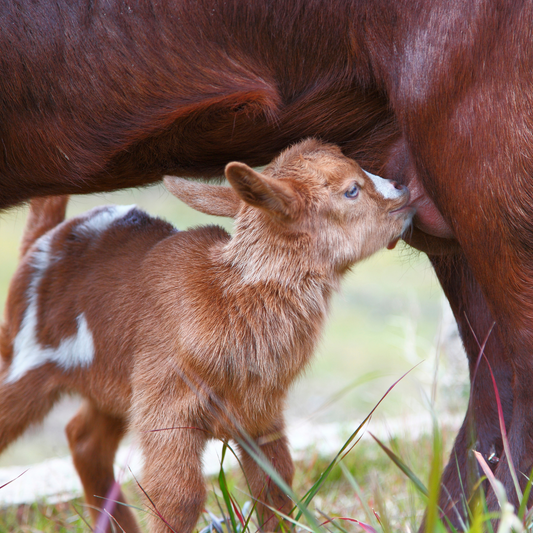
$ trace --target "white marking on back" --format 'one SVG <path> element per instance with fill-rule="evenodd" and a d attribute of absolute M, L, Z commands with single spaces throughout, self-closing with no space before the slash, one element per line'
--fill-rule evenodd
<path fill-rule="evenodd" d="M 107 205 L 109 206 L 98 207 L 93 209 L 83 216 L 81 222 L 75 229 L 93 233 L 97 233 L 105 231 L 115 221 L 126 216 L 130 211 L 136 207 L 135 205 L 130 205 L 126 206 L 120 205 Z"/>
<path fill-rule="evenodd" d="M 24 376 L 27 372 L 48 362 L 52 362 L 67 370 L 79 366 L 86 367 L 92 363 L 94 356 L 94 345 L 92 336 L 85 317 L 83 313 L 77 317 L 77 334 L 62 340 L 57 348 L 47 347 L 42 347 L 37 340 L 38 304 L 38 291 L 42 278 L 52 262 L 58 259 L 52 256 L 50 242 L 54 232 L 53 230 L 36 241 L 36 249 L 33 253 L 32 262 L 34 273 L 27 292 L 28 305 L 14 343 L 14 354 L 9 373 L 6 379 L 6 383 L 12 383 Z"/>
<path fill-rule="evenodd" d="M 395 188 L 391 181 L 372 174 L 364 170 L 365 173 L 373 182 L 377 192 L 381 194 L 385 199 L 394 199 L 399 197 L 402 195 L 402 191 Z"/>

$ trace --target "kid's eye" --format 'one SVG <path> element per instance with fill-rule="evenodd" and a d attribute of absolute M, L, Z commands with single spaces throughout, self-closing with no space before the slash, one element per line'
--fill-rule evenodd
<path fill-rule="evenodd" d="M 359 188 L 355 183 L 351 188 L 346 191 L 344 195 L 348 198 L 351 199 L 353 199 L 357 197 L 359 192 Z"/>

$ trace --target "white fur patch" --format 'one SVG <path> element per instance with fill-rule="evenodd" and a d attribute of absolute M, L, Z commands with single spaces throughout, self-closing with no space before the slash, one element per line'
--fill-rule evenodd
<path fill-rule="evenodd" d="M 82 220 L 76 229 L 88 232 L 95 233 L 103 232 L 115 221 L 127 215 L 130 211 L 136 207 L 135 205 L 124 206 L 120 205 L 107 205 L 109 206 L 98 207 L 91 210 L 84 216 L 82 216 Z"/>
<path fill-rule="evenodd" d="M 27 291 L 28 306 L 24 315 L 20 329 L 14 341 L 14 355 L 6 381 L 8 383 L 14 382 L 24 376 L 27 372 L 48 362 L 52 362 L 66 370 L 80 366 L 88 366 L 92 363 L 94 356 L 94 345 L 92 336 L 83 313 L 77 317 L 77 334 L 62 340 L 57 348 L 42 347 L 37 340 L 38 290 L 43 276 L 50 265 L 56 259 L 51 255 L 50 242 L 54 232 L 50 232 L 39 239 L 36 244 L 36 248 L 32 258 L 34 274 Z"/>
<path fill-rule="evenodd" d="M 364 171 L 367 176 L 371 179 L 378 193 L 379 193 L 386 199 L 394 199 L 399 197 L 402 195 L 402 191 L 395 188 L 391 181 L 372 174 L 366 171 Z"/>

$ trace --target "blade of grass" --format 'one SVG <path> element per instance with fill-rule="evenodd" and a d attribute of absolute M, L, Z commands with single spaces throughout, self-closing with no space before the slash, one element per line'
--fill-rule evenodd
<path fill-rule="evenodd" d="M 531 522 L 533 522 L 533 508 L 531 508 L 526 514 L 524 522 L 528 530 L 531 530 Z"/>
<path fill-rule="evenodd" d="M 244 527 L 244 518 L 241 512 L 237 503 L 234 498 L 230 493 L 229 495 L 230 499 L 233 509 L 233 510 L 239 521 L 242 526 Z"/>
<path fill-rule="evenodd" d="M 9 481 L 1 486 L 0 485 L 0 490 L 7 486 L 8 485 L 12 483 L 18 479 L 28 471 L 28 469 L 24 471 L 19 475 L 13 479 Z"/>
<path fill-rule="evenodd" d="M 215 498 L 218 509 L 223 519 L 220 519 L 209 510 L 203 511 L 207 512 L 211 520 L 211 523 L 219 533 L 222 533 L 222 524 L 227 522 L 226 521 L 223 507 L 220 501 L 219 495 L 215 493 Z"/>
<path fill-rule="evenodd" d="M 491 486 L 501 507 L 507 502 L 507 497 L 505 489 L 503 485 L 500 481 L 496 479 L 492 471 L 486 462 L 482 454 L 474 450 L 472 450 L 485 475 Z"/>
<path fill-rule="evenodd" d="M 224 442 L 222 450 L 221 465 L 218 478 L 219 484 L 230 520 L 233 530 L 233 532 L 237 533 L 237 523 L 231 499 L 223 466 L 223 464 L 227 448 L 227 444 Z"/>
<path fill-rule="evenodd" d="M 352 442 L 370 419 L 379 406 L 397 384 L 407 376 L 417 365 L 404 374 L 389 387 L 385 393 L 376 404 L 364 420 L 350 436 L 322 474 L 320 477 L 304 496 L 303 505 L 307 508 L 312 500 L 328 477 L 334 467 L 342 458 Z M 297 521 L 301 516 L 301 510 L 296 517 Z"/>
<path fill-rule="evenodd" d="M 319 525 L 323 526 L 330 523 L 341 531 L 346 533 L 346 530 L 337 525 L 334 521 L 337 520 L 345 521 L 355 523 L 360 526 L 365 532 L 370 533 L 377 533 L 376 529 L 369 525 L 356 519 L 351 518 L 347 517 L 329 517 L 323 513 L 320 513 L 325 517 L 329 519 Z"/>
<path fill-rule="evenodd" d="M 529 499 L 533 482 L 533 469 L 530 473 L 527 484 L 525 488 L 522 500 L 520 501 L 520 505 L 518 513 L 518 516 L 525 525 L 525 517 L 527 510 L 527 506 Z"/>
<path fill-rule="evenodd" d="M 461 470 L 459 466 L 457 455 L 455 455 L 455 460 L 457 472 L 457 476 L 459 480 L 461 492 L 461 504 L 462 502 L 464 516 L 468 516 L 469 511 L 468 506 L 468 500 L 464 486 Z M 458 511 L 456 506 L 454 504 L 454 508 L 456 512 L 456 516 L 460 522 L 462 530 L 466 530 L 466 525 L 463 520 L 461 513 Z M 448 494 L 449 501 L 452 502 L 451 495 Z M 474 487 L 474 493 L 476 493 L 476 489 Z"/>
<path fill-rule="evenodd" d="M 519 501 L 522 501 L 523 496 L 513 462 L 506 430 L 502 406 L 496 381 L 489 361 L 485 353 L 485 347 L 497 322 L 493 322 L 487 333 L 481 346 L 467 316 L 465 314 L 467 322 L 479 348 L 480 349 L 476 366 L 476 373 L 482 357 L 484 358 L 488 366 L 492 381 L 496 399 L 498 413 L 498 417 L 503 443 L 505 454 L 517 496 Z"/>
<path fill-rule="evenodd" d="M 112 514 L 105 508 L 103 510 L 104 512 L 107 517 L 107 521 L 110 526 L 112 531 L 117 531 L 118 533 L 119 529 L 122 533 L 126 533 L 125 531 Z M 102 533 L 104 533 L 107 531 L 103 528 Z M 98 533 L 98 530 L 96 530 L 96 533 Z"/>
<path fill-rule="evenodd" d="M 456 517 L 460 524 L 461 531 L 466 531 L 467 527 L 462 517 L 457 509 L 455 504 L 453 504 L 453 500 L 446 486 L 442 484 L 441 489 L 446 493 L 448 500 L 447 502 L 448 504 L 452 503 L 454 511 L 455 511 Z M 470 516 L 470 511 L 464 503 L 464 494 L 461 495 L 461 500 L 463 503 L 463 511 L 465 512 L 465 516 Z M 453 526 L 452 528 L 451 521 L 446 514 L 440 519 L 444 518 L 444 521 L 448 524 L 448 528 L 453 532 Z M 448 506 L 445 507 L 448 508 Z"/>
<path fill-rule="evenodd" d="M 133 509 L 140 512 L 146 512 L 146 509 L 141 507 L 130 504 L 129 503 L 116 500 L 114 500 L 113 503 L 126 507 Z M 95 494 L 95 498 L 107 500 L 108 498 L 96 495 Z"/>
<path fill-rule="evenodd" d="M 375 436 L 371 433 L 369 433 L 372 437 L 396 465 L 411 481 L 421 494 L 427 498 L 429 497 L 429 491 L 425 486 L 409 467 L 391 450 L 385 445 Z"/>
<path fill-rule="evenodd" d="M 342 471 L 349 483 L 355 491 L 359 501 L 364 511 L 366 516 L 369 521 L 373 522 L 375 521 L 375 517 L 367 503 L 363 497 L 362 492 L 357 482 L 354 477 L 343 462 L 340 462 L 339 465 Z"/>
<path fill-rule="evenodd" d="M 499 423 L 506 457 L 508 465 L 515 489 L 519 501 L 522 501 L 523 496 L 513 462 L 506 430 L 502 406 L 496 381 L 488 358 L 483 354 L 489 369 L 495 393 L 497 405 Z"/>
<path fill-rule="evenodd" d="M 130 472 L 137 485 L 151 504 L 153 508 L 152 510 L 161 521 L 174 533 L 176 532 L 170 525 L 160 512 L 157 507 L 148 494 L 139 482 L 133 473 L 130 467 Z"/>
<path fill-rule="evenodd" d="M 377 507 L 377 511 L 373 508 L 373 512 L 380 526 L 384 533 L 392 533 L 392 532 L 388 515 L 386 511 L 386 506 L 382 496 L 381 490 L 381 486 L 379 483 L 374 486 L 374 497 Z"/>
<path fill-rule="evenodd" d="M 326 519 L 326 521 L 321 523 L 319 527 L 325 528 L 328 532 L 329 530 L 330 529 L 324 527 L 328 524 L 331 524 L 336 530 L 341 532 L 342 533 L 348 533 L 347 530 L 340 525 L 335 522 L 335 517 L 331 517 L 326 514 L 319 509 L 317 509 L 317 511 L 322 517 Z"/>
<path fill-rule="evenodd" d="M 243 526 L 243 533 L 247 532 L 248 530 L 248 526 L 255 511 L 256 510 L 257 502 L 253 502 L 253 505 L 251 505 L 251 508 L 249 513 Z M 244 508 L 246 505 L 242 508 L 244 513 Z"/>
<path fill-rule="evenodd" d="M 485 521 L 484 516 L 483 507 L 482 503 L 479 498 L 478 498 L 474 504 L 474 508 L 472 512 L 469 526 L 468 533 L 484 533 L 483 525 Z"/>
<path fill-rule="evenodd" d="M 111 522 L 111 517 L 113 516 L 113 512 L 116 506 L 117 497 L 119 496 L 120 492 L 120 484 L 116 481 L 114 481 L 106 496 L 107 497 L 102 498 L 103 502 L 103 506 L 102 511 L 99 516 L 96 524 L 95 531 L 97 533 L 104 533 L 108 530 L 108 526 Z"/>
<path fill-rule="evenodd" d="M 381 519 L 379 514 L 373 509 L 372 510 L 374 515 L 381 528 L 383 529 L 383 527 Z"/>
<path fill-rule="evenodd" d="M 88 529 L 88 530 L 92 532 L 94 531 L 90 524 L 87 521 L 83 515 L 77 508 L 72 501 L 71 503 L 70 501 L 70 505 L 74 510 L 78 516 L 84 523 Z"/>
<path fill-rule="evenodd" d="M 482 517 L 486 524 L 486 533 L 494 533 L 491 521 L 499 516 L 497 512 L 490 513 L 486 501 L 485 492 L 481 486 L 479 490 L 479 495 L 475 501 L 470 500 L 469 503 L 470 509 L 470 513 L 469 518 L 471 524 L 474 520 L 474 514 L 475 510 L 479 507 Z M 484 476 L 480 478 L 480 485 L 486 481 Z"/>
<path fill-rule="evenodd" d="M 472 514 L 472 518 L 470 523 L 470 527 L 468 529 L 468 533 L 484 533 L 483 528 L 484 521 L 483 518 L 483 512 L 480 505 L 476 505 L 476 506 Z"/>
<path fill-rule="evenodd" d="M 313 516 L 312 518 L 316 525 L 312 524 L 312 527 L 307 526 L 304 524 L 298 521 L 286 514 L 272 507 L 264 502 L 260 503 L 270 510 L 278 516 L 286 521 L 291 523 L 296 526 L 310 533 L 323 533 L 318 522 Z"/>
<path fill-rule="evenodd" d="M 317 408 L 317 409 L 311 416 L 311 418 L 335 403 L 354 389 L 359 386 L 378 379 L 392 375 L 381 371 L 372 371 L 358 377 L 338 391 L 329 396 L 325 402 Z"/>
<path fill-rule="evenodd" d="M 226 441 L 227 450 L 229 450 L 238 463 L 240 469 L 244 476 L 249 492 L 251 493 L 251 488 L 248 480 L 246 476 L 244 467 L 241 461 L 241 459 L 238 453 L 236 453 L 232 446 L 227 442 Z"/>
<path fill-rule="evenodd" d="M 482 506 L 482 514 L 484 521 L 486 525 L 486 530 L 482 533 L 494 533 L 492 522 L 493 519 L 497 519 L 497 513 L 490 513 L 486 501 L 486 496 L 484 491 L 480 488 L 479 495 L 480 495 L 479 500 Z M 480 476 L 479 483 L 481 484 L 483 481 Z"/>
<path fill-rule="evenodd" d="M 433 425 L 433 455 L 432 459 L 429 480 L 428 503 L 427 501 L 425 528 L 426 533 L 433 533 L 437 528 L 437 523 L 439 520 L 439 503 L 442 469 L 442 440 L 436 419 L 432 411 Z"/>

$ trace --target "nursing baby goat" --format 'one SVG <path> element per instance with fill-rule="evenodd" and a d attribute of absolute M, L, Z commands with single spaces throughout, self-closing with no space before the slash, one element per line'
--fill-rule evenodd
<path fill-rule="evenodd" d="M 293 479 L 293 466 L 284 432 L 283 407 L 288 388 L 309 361 L 321 333 L 332 293 L 352 264 L 395 242 L 409 225 L 413 214 L 406 187 L 367 173 L 333 146 L 309 139 L 286 150 L 260 174 L 242 163 L 228 163 L 224 174 L 232 187 L 213 186 L 174 178 L 164 180 L 170 192 L 203 213 L 236 218 L 233 237 L 216 225 L 182 231 L 133 207 L 111 206 L 97 208 L 64 222 L 67 196 L 33 200 L 22 244 L 21 261 L 10 288 L 0 342 L 2 365 L 0 372 L 0 452 L 31 424 L 41 420 L 63 393 L 78 392 L 86 401 L 67 427 L 70 449 L 95 521 L 114 483 L 113 460 L 120 441 L 129 427 L 136 432 L 145 458 L 142 486 L 164 520 L 152 518 L 150 531 L 192 532 L 203 509 L 205 494 L 201 455 L 208 439 L 236 440 L 245 473 L 257 504 L 262 530 L 274 530 L 278 523 L 269 507 L 288 513 L 293 504 L 259 467 L 241 443 L 252 438 L 288 485 Z M 113 516 L 127 533 L 139 531 L 129 507 L 116 505 Z M 120 493 L 112 498 L 125 501 Z"/>

